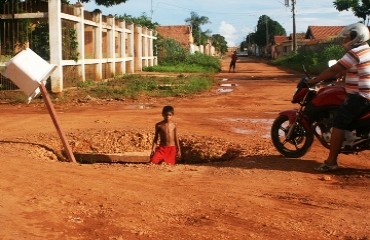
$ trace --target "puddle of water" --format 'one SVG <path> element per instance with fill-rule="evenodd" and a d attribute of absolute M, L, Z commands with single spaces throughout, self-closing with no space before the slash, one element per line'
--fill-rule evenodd
<path fill-rule="evenodd" d="M 232 122 L 246 122 L 246 119 L 244 118 L 224 118 L 221 120 Z"/>
<path fill-rule="evenodd" d="M 129 105 L 124 108 L 126 109 L 148 109 L 152 108 L 152 105 L 150 104 L 132 104 L 134 105 Z"/>
<path fill-rule="evenodd" d="M 267 114 L 272 114 L 276 115 L 280 113 L 278 112 L 263 112 Z"/>
<path fill-rule="evenodd" d="M 237 128 L 233 127 L 232 126 L 231 131 L 238 134 L 242 134 L 244 135 L 260 133 L 260 131 L 251 130 L 247 129 Z M 271 138 L 269 131 L 262 131 L 264 132 L 260 134 L 261 137 L 267 139 Z"/>
<path fill-rule="evenodd" d="M 251 123 L 256 123 L 265 124 L 265 126 L 262 126 L 260 130 L 257 131 L 255 130 L 244 129 L 236 127 L 231 127 L 231 131 L 238 134 L 243 134 L 245 135 L 250 134 L 254 134 L 259 133 L 262 138 L 266 138 L 267 139 L 271 138 L 270 135 L 270 127 L 274 119 L 260 119 L 240 118 L 222 118 L 220 119 L 212 118 L 209 120 L 227 122 L 246 123 L 246 122 Z"/>
<path fill-rule="evenodd" d="M 246 121 L 253 123 L 257 123 L 272 124 L 274 120 L 274 119 L 249 119 Z"/>
<path fill-rule="evenodd" d="M 221 87 L 225 87 L 238 86 L 237 84 L 220 84 Z"/>
<path fill-rule="evenodd" d="M 228 93 L 233 91 L 233 89 L 225 89 L 221 88 L 217 90 L 217 92 L 224 93 Z"/>
<path fill-rule="evenodd" d="M 274 120 L 275 119 L 260 119 L 244 118 L 223 118 L 221 119 L 212 119 L 216 121 L 217 121 L 221 120 L 231 122 L 244 122 L 255 123 L 272 124 Z"/>
<path fill-rule="evenodd" d="M 256 133 L 256 131 L 246 129 L 236 128 L 234 127 L 230 129 L 232 130 L 232 131 L 239 134 L 245 134 L 245 135 L 249 134 Z"/>
<path fill-rule="evenodd" d="M 265 134 L 261 136 L 262 138 L 269 139 L 271 138 L 271 135 L 269 134 Z"/>

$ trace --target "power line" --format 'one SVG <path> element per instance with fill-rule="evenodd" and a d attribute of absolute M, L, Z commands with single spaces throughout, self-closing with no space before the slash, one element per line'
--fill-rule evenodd
<path fill-rule="evenodd" d="M 174 7 L 182 9 L 189 11 L 200 12 L 216 14 L 225 15 L 237 15 L 252 16 L 257 15 L 262 13 L 260 12 L 217 12 L 213 11 L 201 10 L 197 9 L 197 10 L 190 8 L 185 7 L 174 4 L 163 2 L 158 2 L 156 5 L 156 9 L 159 4 L 160 4 Z"/>

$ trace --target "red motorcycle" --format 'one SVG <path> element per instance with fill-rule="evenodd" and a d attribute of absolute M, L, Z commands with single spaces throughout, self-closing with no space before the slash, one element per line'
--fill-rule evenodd
<path fill-rule="evenodd" d="M 330 148 L 331 133 L 334 117 L 339 107 L 344 101 L 346 97 L 346 92 L 343 86 L 333 83 L 322 87 L 318 89 L 309 86 L 307 82 L 309 78 L 308 76 L 302 78 L 298 83 L 291 102 L 300 105 L 300 109 L 287 110 L 279 113 L 279 116 L 274 120 L 271 130 L 271 136 L 273 144 L 280 153 L 286 157 L 293 158 L 299 158 L 306 154 L 313 142 L 315 136 L 325 148 Z M 365 150 L 370 150 L 370 112 L 367 112 L 354 122 L 352 127 L 353 131 L 345 131 L 345 138 L 341 149 L 341 153 L 348 154 L 356 153 Z"/>

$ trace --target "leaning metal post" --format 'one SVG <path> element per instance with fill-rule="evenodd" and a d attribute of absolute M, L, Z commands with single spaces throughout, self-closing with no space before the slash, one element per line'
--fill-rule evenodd
<path fill-rule="evenodd" d="M 48 110 L 54 124 L 61 139 L 68 158 L 70 161 L 76 163 L 76 161 L 72 151 L 66 139 L 64 132 L 62 131 L 57 118 L 56 115 L 56 113 L 44 84 L 40 83 L 39 85 L 40 89 L 42 95 L 46 106 Z"/>

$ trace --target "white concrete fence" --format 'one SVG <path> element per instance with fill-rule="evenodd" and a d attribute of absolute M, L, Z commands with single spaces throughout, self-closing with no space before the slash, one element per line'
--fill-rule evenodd
<path fill-rule="evenodd" d="M 78 81 L 97 80 L 114 77 L 116 75 L 139 72 L 144 67 L 157 65 L 157 58 L 153 53 L 154 46 L 153 42 L 156 38 L 151 30 L 133 24 L 129 24 L 124 21 L 119 21 L 112 16 L 104 16 L 99 12 L 88 12 L 84 10 L 83 6 L 73 6 L 62 5 L 60 0 L 48 0 L 48 12 L 8 14 L 1 14 L 0 19 L 42 19 L 47 18 L 49 23 L 50 59 L 50 63 L 57 65 L 57 68 L 50 77 L 51 79 L 51 91 L 56 93 L 62 92 L 65 86 L 66 69 L 72 66 Z M 77 61 L 63 59 L 62 26 L 63 21 L 71 22 L 77 34 L 78 50 L 79 55 Z M 0 62 L 0 66 L 4 66 L 6 62 Z"/>

